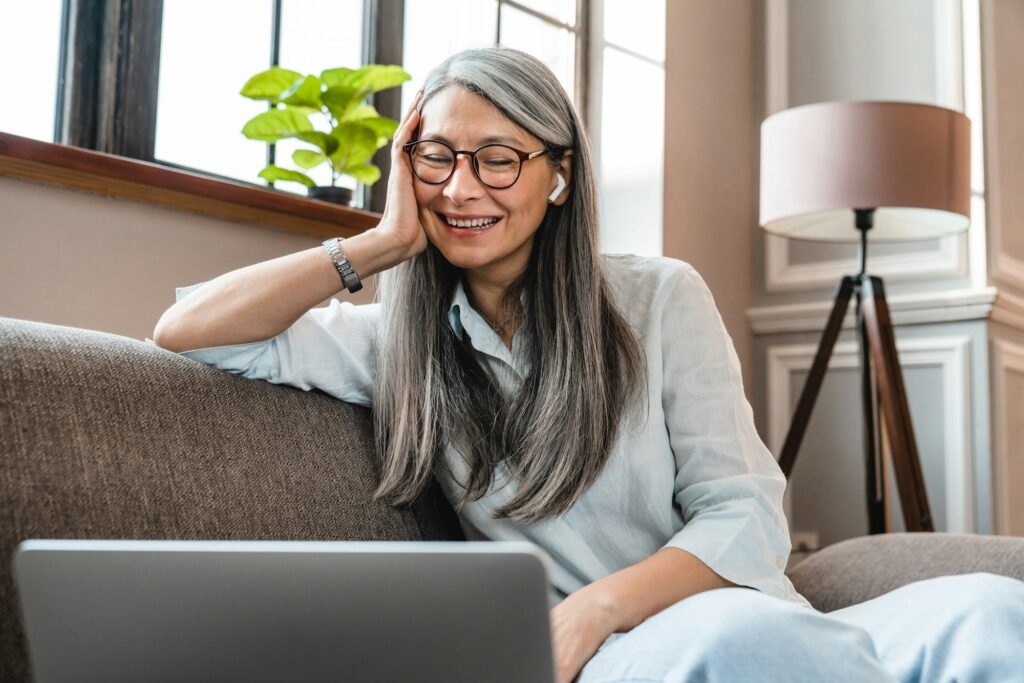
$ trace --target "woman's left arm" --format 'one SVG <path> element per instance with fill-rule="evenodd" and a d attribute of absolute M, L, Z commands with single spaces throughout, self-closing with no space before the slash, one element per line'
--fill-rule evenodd
<path fill-rule="evenodd" d="M 796 594 L 784 573 L 792 545 L 782 504 L 787 482 L 777 462 L 756 431 L 752 409 L 744 393 L 739 359 L 705 282 L 694 268 L 686 264 L 675 277 L 675 285 L 664 309 L 662 336 L 664 376 L 662 397 L 671 448 L 676 462 L 674 501 L 681 510 L 684 526 L 662 546 L 687 551 L 725 580 L 779 597 L 791 597 Z"/>
<path fill-rule="evenodd" d="M 778 464 L 757 433 L 751 408 L 744 394 L 739 361 L 708 287 L 693 266 L 683 264 L 671 274 L 660 299 L 663 303 L 661 338 L 663 373 L 662 400 L 671 447 L 676 463 L 674 502 L 681 510 L 685 525 L 648 559 L 589 584 L 590 596 L 605 603 L 615 615 L 615 630 L 628 630 L 656 612 L 692 594 L 720 587 L 739 586 L 754 588 L 782 598 L 792 590 L 783 572 L 792 547 L 782 504 L 786 482 Z"/>

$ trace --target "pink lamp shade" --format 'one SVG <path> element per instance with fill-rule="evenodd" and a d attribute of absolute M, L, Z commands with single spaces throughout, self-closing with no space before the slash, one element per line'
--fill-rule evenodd
<path fill-rule="evenodd" d="M 791 238 L 843 242 L 861 239 L 854 223 L 853 208 L 877 208 L 869 239 L 887 241 L 930 239 L 966 230 L 970 223 L 970 121 L 964 114 L 938 106 L 898 102 L 827 102 L 786 109 L 767 118 L 761 126 L 760 224 L 767 232 Z"/>

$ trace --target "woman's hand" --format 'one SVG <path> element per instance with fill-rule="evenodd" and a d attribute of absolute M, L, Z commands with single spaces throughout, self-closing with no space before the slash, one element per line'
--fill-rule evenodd
<path fill-rule="evenodd" d="M 421 89 L 416 95 L 402 123 L 396 131 L 391 150 L 392 163 L 388 183 L 386 204 L 381 221 L 377 227 L 376 231 L 391 238 L 395 244 L 406 251 L 406 258 L 410 258 L 425 250 L 427 243 L 427 237 L 419 217 L 418 208 L 413 185 L 414 179 L 408 155 L 401 147 L 412 140 L 412 136 L 419 123 L 419 115 L 417 108 L 423 93 Z"/>
<path fill-rule="evenodd" d="M 613 624 L 613 615 L 608 605 L 585 587 L 569 595 L 550 612 L 550 618 L 554 653 L 556 683 L 571 683 L 606 639 L 615 631 Z"/>

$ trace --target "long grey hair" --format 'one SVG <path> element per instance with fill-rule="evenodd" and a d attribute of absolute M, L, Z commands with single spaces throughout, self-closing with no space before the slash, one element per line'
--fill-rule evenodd
<path fill-rule="evenodd" d="M 612 300 L 600 257 L 596 186 L 588 136 L 572 104 L 555 75 L 537 58 L 512 48 L 492 47 L 466 50 L 449 57 L 426 76 L 421 106 L 445 87 L 463 87 L 483 97 L 518 126 L 545 142 L 548 163 L 555 167 L 569 148 L 575 152 L 569 198 L 562 206 L 550 205 L 535 235 L 526 270 L 503 294 L 500 307 L 522 325 L 522 351 L 530 371 L 520 387 L 508 397 L 477 361 L 468 338 L 460 339 L 449 325 L 448 308 L 462 270 L 452 265 L 432 243 L 420 254 L 378 275 L 377 299 L 382 305 L 373 407 L 376 447 L 381 466 L 381 482 L 373 497 L 397 506 L 410 503 L 424 491 L 436 466 L 445 466 L 445 443 L 453 444 L 470 473 L 454 509 L 481 498 L 492 487 L 497 466 L 504 465 L 518 489 L 494 515 L 531 523 L 565 512 L 596 479 L 612 452 L 622 418 L 647 397 L 646 359 L 639 341 Z"/>

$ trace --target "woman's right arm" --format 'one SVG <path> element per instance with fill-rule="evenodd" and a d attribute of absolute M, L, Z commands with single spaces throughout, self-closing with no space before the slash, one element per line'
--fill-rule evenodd
<path fill-rule="evenodd" d="M 309 249 L 231 271 L 211 280 L 167 309 L 157 323 L 153 335 L 153 343 L 167 350 L 179 352 L 195 349 L 260 341 L 276 336 L 288 328 L 310 309 L 343 289 L 343 283 L 330 257 L 321 245 Z M 392 234 L 378 227 L 344 240 L 343 249 L 354 270 L 364 279 L 404 261 L 410 256 L 410 247 L 404 245 Z"/>
<path fill-rule="evenodd" d="M 241 268 L 216 277 L 177 302 L 164 312 L 154 328 L 153 343 L 165 349 L 177 352 L 267 340 L 285 331 L 315 305 L 337 294 L 344 286 L 330 257 L 321 245 L 303 251 Z M 419 121 L 418 105 L 422 96 L 421 90 L 416 95 L 394 137 L 391 150 L 392 168 L 388 183 L 386 208 L 377 227 L 345 240 L 342 246 L 344 253 L 360 279 L 366 279 L 424 251 L 427 239 L 418 215 L 411 166 L 401 146 L 412 139 Z"/>

